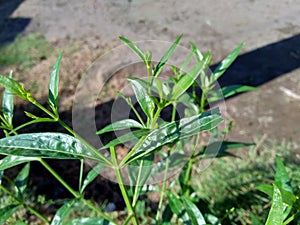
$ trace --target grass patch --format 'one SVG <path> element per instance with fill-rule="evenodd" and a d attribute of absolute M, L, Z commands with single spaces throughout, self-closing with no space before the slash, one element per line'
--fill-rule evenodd
<path fill-rule="evenodd" d="M 19 66 L 23 69 L 28 69 L 34 65 L 37 62 L 46 58 L 50 55 L 50 45 L 46 39 L 40 34 L 30 34 L 25 36 L 21 35 L 16 38 L 14 42 L 0 47 L 0 66 L 10 66 L 15 65 Z"/>
<path fill-rule="evenodd" d="M 292 180 L 292 189 L 298 191 L 294 194 L 299 195 L 300 179 L 300 155 L 294 151 L 292 144 L 286 141 L 278 142 L 271 140 L 255 141 L 259 145 L 250 148 L 249 151 L 242 149 L 236 153 L 239 158 L 224 158 L 215 160 L 209 168 L 203 172 L 196 168 L 192 183 L 197 193 L 212 210 L 218 218 L 223 218 L 224 215 L 227 215 L 222 224 L 251 224 L 251 217 L 254 215 L 262 224 L 266 221 L 270 206 L 271 199 L 259 191 L 254 188 L 257 186 L 264 183 L 272 184 L 275 172 L 275 158 L 277 154 L 283 161 Z M 291 224 L 300 224 L 297 219 Z"/>

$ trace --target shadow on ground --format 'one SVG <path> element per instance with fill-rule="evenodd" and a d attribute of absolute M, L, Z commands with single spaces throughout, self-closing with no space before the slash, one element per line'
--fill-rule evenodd
<path fill-rule="evenodd" d="M 0 0 L 0 28 L 1 26 L 0 33 L 0 45 L 3 44 L 8 43 L 13 41 L 17 35 L 24 31 L 28 24 L 30 23 L 31 19 L 29 18 L 10 18 L 11 14 L 19 7 L 24 0 L 8 0 L 10 1 L 4 0 Z"/>

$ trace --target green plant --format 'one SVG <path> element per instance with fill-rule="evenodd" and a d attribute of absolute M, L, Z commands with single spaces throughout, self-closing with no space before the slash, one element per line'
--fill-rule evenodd
<path fill-rule="evenodd" d="M 295 195 L 291 185 L 291 181 L 288 174 L 286 169 L 281 159 L 278 156 L 276 159 L 276 171 L 273 185 L 263 184 L 257 187 L 257 189 L 266 194 L 272 198 L 272 203 L 265 225 L 285 225 L 290 223 L 299 215 L 300 211 L 299 197 Z M 262 224 L 253 216 L 254 224 L 258 225 Z"/>
<path fill-rule="evenodd" d="M 48 101 L 48 108 L 42 105 L 20 84 L 9 77 L 0 74 L 0 84 L 5 88 L 1 121 L 1 125 L 6 137 L 0 140 L 0 154 L 6 155 L 0 162 L 1 176 L 5 170 L 18 165 L 26 163 L 14 183 L 17 190 L 15 194 L 2 185 L 0 187 L 11 196 L 17 196 L 17 204 L 7 206 L 1 209 L 5 214 L 0 216 L 3 221 L 22 205 L 46 223 L 57 224 L 62 224 L 76 202 L 85 205 L 97 213 L 101 217 L 75 219 L 66 224 L 117 224 L 116 220 L 108 213 L 95 206 L 84 198 L 85 189 L 98 175 L 105 166 L 112 169 L 115 175 L 126 206 L 127 214 L 123 224 L 139 224 L 139 217 L 141 213 L 137 207 L 143 207 L 138 201 L 140 196 L 148 192 L 154 185 L 146 184 L 147 180 L 159 173 L 163 174 L 163 181 L 161 187 L 157 185 L 151 190 L 157 192 L 160 196 L 153 222 L 157 224 L 170 224 L 174 223 L 193 224 L 204 224 L 208 222 L 215 224 L 211 218 L 204 218 L 196 204 L 198 199 L 191 185 L 191 175 L 194 164 L 204 158 L 228 156 L 232 154 L 228 150 L 233 148 L 248 146 L 252 144 L 222 141 L 218 126 L 224 121 L 218 108 L 207 110 L 208 104 L 241 92 L 255 89 L 251 87 L 235 85 L 215 91 L 217 81 L 236 58 L 243 44 L 239 45 L 228 57 L 223 60 L 213 73 L 206 74 L 212 59 L 209 51 L 203 57 L 199 50 L 191 43 L 192 50 L 180 68 L 171 65 L 173 76 L 164 80 L 159 76 L 183 36 L 179 36 L 156 66 L 151 65 L 152 52 L 144 52 L 132 42 L 122 37 L 121 38 L 143 61 L 147 69 L 147 79 L 143 80 L 135 77 L 128 77 L 141 111 L 136 110 L 130 98 L 118 93 L 130 106 L 137 119 L 127 119 L 115 122 L 98 131 L 99 135 L 117 130 L 132 129 L 132 131 L 108 143 L 99 150 L 94 147 L 76 133 L 60 119 L 58 108 L 58 94 L 59 72 L 62 53 L 58 58 L 53 68 L 50 78 Z M 29 208 L 25 200 L 18 197 L 25 190 L 29 172 L 29 164 L 32 160 L 41 163 L 73 196 L 56 213 L 51 221 L 46 218 L 33 208 Z M 79 160 L 81 164 L 79 175 L 79 185 L 76 191 L 44 160 L 48 158 Z M 29 112 L 24 112 L 30 121 L 17 127 L 13 127 L 13 96 L 19 97 L 29 102 L 45 113 L 46 117 L 39 117 Z M 18 134 L 19 130 L 34 123 L 58 123 L 72 135 L 52 132 Z M 174 182 L 168 186 L 168 173 L 179 165 L 184 166 L 178 180 L 179 187 L 177 192 L 171 190 Z M 134 142 L 133 146 L 121 160 L 117 158 L 116 146 L 130 141 Z M 200 134 L 208 131 L 214 137 L 212 141 L 203 146 L 199 146 Z M 84 177 L 83 173 L 85 159 L 94 161 L 98 164 Z M 171 106 L 172 110 L 171 119 L 163 121 L 159 119 L 163 110 Z M 177 108 L 180 103 L 185 106 L 184 117 L 177 119 Z M 197 63 L 185 72 L 194 56 Z M 100 150 L 109 149 L 110 156 L 105 156 Z M 128 177 L 130 184 L 130 189 L 126 188 L 125 181 Z M 126 167 L 128 173 L 122 172 Z M 155 155 L 159 161 L 155 162 Z M 186 146 L 191 146 L 187 151 Z"/>

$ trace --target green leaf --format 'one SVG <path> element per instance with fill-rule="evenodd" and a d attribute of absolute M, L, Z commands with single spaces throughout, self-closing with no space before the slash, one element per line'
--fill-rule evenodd
<path fill-rule="evenodd" d="M 147 61 L 145 55 L 142 50 L 137 47 L 134 43 L 129 40 L 125 38 L 120 36 L 119 38 L 132 49 L 135 54 L 139 56 L 146 65 L 147 65 Z"/>
<path fill-rule="evenodd" d="M 198 62 L 201 62 L 203 58 L 203 56 L 199 50 L 194 43 L 190 42 L 190 46 L 192 47 L 193 52 L 195 55 Z"/>
<path fill-rule="evenodd" d="M 130 181 L 131 186 L 140 186 L 140 187 L 144 185 L 152 171 L 152 167 L 154 159 L 154 155 L 150 155 L 148 156 L 147 156 L 132 162 L 127 166 L 129 166 L 128 173 Z"/>
<path fill-rule="evenodd" d="M 215 81 L 219 79 L 223 74 L 230 66 L 234 61 L 237 57 L 241 49 L 244 45 L 246 43 L 241 43 L 224 59 L 222 61 L 213 72 Z"/>
<path fill-rule="evenodd" d="M 276 157 L 276 168 L 275 179 L 275 183 L 278 188 L 281 188 L 291 193 L 293 193 L 292 187 L 291 186 L 291 182 L 288 174 L 282 161 L 279 157 Z"/>
<path fill-rule="evenodd" d="M 63 223 L 63 222 L 68 215 L 70 211 L 71 210 L 74 203 L 75 203 L 76 199 L 73 199 L 67 202 L 61 207 L 59 209 L 56 213 L 52 220 L 51 225 L 62 225 Z"/>
<path fill-rule="evenodd" d="M 209 103 L 223 99 L 225 99 L 231 96 L 233 96 L 240 93 L 251 91 L 258 90 L 258 88 L 250 86 L 240 85 L 232 85 L 224 87 L 219 90 L 215 92 L 209 93 L 210 95 L 208 98 L 208 102 L 211 102 Z"/>
<path fill-rule="evenodd" d="M 2 183 L 2 179 L 4 172 L 3 170 L 0 170 L 0 186 Z"/>
<path fill-rule="evenodd" d="M 102 134 L 104 133 L 113 131 L 126 129 L 131 128 L 143 128 L 143 125 L 136 121 L 131 119 L 123 119 L 125 120 L 118 121 L 111 124 L 110 124 L 97 132 L 97 134 Z"/>
<path fill-rule="evenodd" d="M 279 187 L 277 188 L 281 191 L 281 195 L 283 203 L 284 203 L 290 206 L 294 206 L 292 205 L 297 201 L 297 197 L 294 194 Z M 266 194 L 272 198 L 273 196 L 273 186 L 271 185 L 264 184 L 256 187 L 256 189 Z"/>
<path fill-rule="evenodd" d="M 1 85 L 8 91 L 12 94 L 17 96 L 25 100 L 27 100 L 31 102 L 34 101 L 34 100 L 30 93 L 26 91 L 24 87 L 20 84 L 12 79 L 4 75 L 1 75 L 0 73 L 0 85 Z"/>
<path fill-rule="evenodd" d="M 142 109 L 148 118 L 152 118 L 154 109 L 155 109 L 155 105 L 153 101 L 149 95 L 148 95 L 147 91 L 139 81 L 135 79 L 129 79 L 129 81 L 131 84 L 133 88 L 136 98 L 140 105 Z"/>
<path fill-rule="evenodd" d="M 157 66 L 155 67 L 153 75 L 156 77 L 157 77 L 162 70 L 164 66 L 168 60 L 175 50 L 181 39 L 183 35 L 180 35 L 175 41 L 169 49 L 164 55 L 161 59 Z"/>
<path fill-rule="evenodd" d="M 169 161 L 169 167 L 170 169 L 174 169 L 175 167 L 179 167 L 184 165 L 190 157 L 187 155 L 182 153 L 176 152 L 175 152 L 169 156 L 167 156 L 161 159 L 159 162 L 155 163 L 155 167 L 152 169 L 151 173 L 154 175 L 164 171 L 166 166 L 166 162 L 168 158 Z"/>
<path fill-rule="evenodd" d="M 240 148 L 242 147 L 246 147 L 256 145 L 253 143 L 243 143 L 239 142 L 221 141 L 216 141 L 212 143 L 211 143 L 204 148 L 204 151 L 202 151 L 198 154 L 196 156 L 202 155 L 206 158 L 217 157 L 229 156 L 233 156 L 231 153 L 227 152 L 227 150 Z"/>
<path fill-rule="evenodd" d="M 204 218 L 202 214 L 195 204 L 189 200 L 184 196 L 181 196 L 181 199 L 186 210 L 190 219 L 192 225 L 205 225 L 206 223 Z"/>
<path fill-rule="evenodd" d="M 18 196 L 22 199 L 23 199 L 23 195 L 25 190 L 26 190 L 28 182 L 29 176 L 30 167 L 30 163 L 27 163 L 20 172 L 17 176 L 15 182 L 14 181 L 15 189 L 16 193 L 18 193 Z"/>
<path fill-rule="evenodd" d="M 278 189 L 276 185 L 274 185 L 273 188 L 274 188 L 273 192 L 273 196 L 271 208 L 266 222 L 265 225 L 282 225 L 283 223 L 284 210 L 284 206 L 283 204 L 280 190 Z"/>
<path fill-rule="evenodd" d="M 9 155 L 0 160 L 0 172 L 1 170 L 5 170 L 7 169 L 18 165 L 24 163 L 32 161 L 38 161 L 41 159 L 38 157 L 27 157 L 21 156 Z"/>
<path fill-rule="evenodd" d="M 260 222 L 257 216 L 252 213 L 251 212 L 250 216 L 252 224 L 253 225 L 262 225 L 264 224 Z"/>
<path fill-rule="evenodd" d="M 13 94 L 9 89 L 5 89 L 3 94 L 2 105 L 3 115 L 5 119 L 12 128 L 12 123 L 14 107 L 14 98 Z M 9 78 L 12 79 L 12 70 L 9 75 Z"/>
<path fill-rule="evenodd" d="M 113 224 L 108 221 L 102 218 L 94 217 L 89 217 L 91 218 L 87 218 L 73 219 L 73 220 L 66 223 L 64 224 L 67 225 L 109 225 Z"/>
<path fill-rule="evenodd" d="M 201 62 L 199 62 L 188 71 L 187 74 L 183 75 L 180 79 L 174 86 L 172 90 L 171 97 L 171 99 L 175 100 L 183 94 L 194 82 L 200 73 L 203 69 L 204 64 Z"/>
<path fill-rule="evenodd" d="M 91 169 L 87 175 L 83 182 L 83 184 L 81 188 L 80 193 L 84 193 L 83 192 L 88 185 L 97 177 L 105 166 L 105 165 L 101 163 L 102 164 L 99 164 Z"/>
<path fill-rule="evenodd" d="M 15 212 L 16 212 L 16 211 L 20 205 L 18 205 L 12 204 L 0 209 L 0 224 L 4 224 L 5 221 Z"/>
<path fill-rule="evenodd" d="M 140 129 L 142 130 L 138 130 L 132 131 L 121 136 L 111 141 L 107 144 L 105 146 L 101 147 L 101 149 L 105 149 L 114 146 L 124 143 L 134 140 L 136 140 L 148 134 L 149 134 L 150 130 L 148 129 Z"/>
<path fill-rule="evenodd" d="M 62 58 L 62 54 L 61 52 L 59 56 L 57 59 L 52 71 L 50 78 L 49 91 L 48 98 L 48 102 L 50 106 L 54 111 L 55 112 L 57 112 L 58 100 L 58 95 L 59 77 L 60 63 Z"/>
<path fill-rule="evenodd" d="M 128 163 L 144 156 L 151 153 L 157 149 L 165 145 L 184 138 L 195 135 L 201 132 L 210 130 L 216 126 L 223 121 L 222 117 L 220 115 L 219 109 L 215 109 L 210 111 L 194 116 L 182 119 L 181 120 L 172 122 L 151 132 L 142 142 L 135 152 L 131 155 L 129 159 L 126 157 L 127 163 Z"/>
<path fill-rule="evenodd" d="M 0 154 L 30 157 L 52 158 L 57 159 L 79 159 L 84 158 L 99 161 L 103 161 L 95 152 L 90 150 L 87 146 L 75 138 L 67 134 L 46 132 L 44 133 L 34 133 L 22 134 L 1 139 L 0 140 Z"/>
<path fill-rule="evenodd" d="M 189 220 L 189 217 L 186 210 L 183 205 L 183 204 L 176 196 L 176 195 L 171 192 L 168 192 L 167 194 L 169 205 L 171 209 L 172 212 L 177 215 L 178 218 L 182 220 L 183 224 L 191 224 Z"/>

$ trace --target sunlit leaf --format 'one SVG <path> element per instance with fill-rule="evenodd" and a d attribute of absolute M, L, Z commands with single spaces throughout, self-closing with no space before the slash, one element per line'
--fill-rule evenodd
<path fill-rule="evenodd" d="M 27 157 L 21 156 L 9 155 L 0 160 L 0 171 L 3 170 L 16 166 L 20 164 L 32 161 L 37 161 L 41 159 L 38 157 Z"/>
<path fill-rule="evenodd" d="M 276 157 L 276 168 L 275 179 L 275 183 L 278 188 L 281 188 L 289 192 L 293 193 L 293 191 L 291 185 L 291 181 L 288 174 L 282 161 L 279 157 Z"/>
<path fill-rule="evenodd" d="M 135 141 L 142 137 L 143 136 L 148 135 L 150 131 L 147 129 L 140 129 L 142 130 L 138 130 L 132 131 L 121 136 L 111 141 L 107 144 L 100 149 L 104 149 L 121 144 L 123 144 L 130 141 Z"/>
<path fill-rule="evenodd" d="M 152 118 L 153 115 L 152 115 L 155 108 L 155 105 L 153 101 L 149 95 L 148 95 L 147 91 L 139 81 L 135 79 L 129 79 L 129 81 L 131 84 L 133 88 L 135 95 L 135 96 L 141 107 L 144 112 L 148 118 Z"/>
<path fill-rule="evenodd" d="M 87 218 L 73 219 L 73 220 L 66 223 L 63 225 L 111 225 L 113 224 L 108 221 L 102 218 L 94 217 L 89 217 L 91 218 Z"/>
<path fill-rule="evenodd" d="M 25 190 L 26 190 L 28 182 L 30 167 L 30 163 L 27 163 L 19 173 L 16 178 L 14 185 L 15 185 L 15 190 L 19 197 L 22 198 L 23 195 Z"/>
<path fill-rule="evenodd" d="M 276 185 L 274 185 L 273 196 L 271 208 L 266 222 L 265 225 L 282 225 L 283 223 L 284 210 L 284 206 L 283 204 L 280 190 L 278 189 Z"/>
<path fill-rule="evenodd" d="M 134 53 L 140 57 L 145 64 L 148 64 L 146 63 L 146 59 L 145 55 L 141 49 L 137 47 L 134 43 L 127 39 L 123 37 L 119 37 L 120 39 L 132 49 Z"/>
<path fill-rule="evenodd" d="M 171 99 L 175 100 L 188 90 L 188 89 L 194 82 L 200 73 L 203 68 L 204 65 L 201 61 L 194 66 L 184 75 L 183 74 L 179 81 L 175 84 L 172 90 L 171 97 Z"/>
<path fill-rule="evenodd" d="M 219 79 L 223 74 L 230 66 L 234 61 L 237 57 L 241 49 L 244 45 L 246 43 L 241 43 L 224 59 L 221 62 L 213 72 L 215 81 Z"/>
<path fill-rule="evenodd" d="M 176 195 L 171 192 L 168 192 L 167 195 L 170 208 L 173 213 L 181 220 L 182 220 L 183 224 L 191 224 L 189 220 L 189 217 L 185 208 L 183 205 L 183 203 L 178 199 Z"/>
<path fill-rule="evenodd" d="M 108 125 L 102 129 L 97 132 L 97 134 L 102 134 L 104 133 L 113 131 L 126 129 L 131 128 L 143 128 L 143 125 L 136 121 L 131 119 L 123 119 L 125 120 L 118 121 Z"/>
<path fill-rule="evenodd" d="M 157 66 L 155 67 L 153 75 L 156 77 L 157 77 L 162 70 L 164 66 L 175 50 L 181 39 L 183 35 L 180 35 L 175 41 L 172 45 L 164 55 L 161 59 Z"/>
<path fill-rule="evenodd" d="M 58 57 L 54 66 L 53 67 L 52 72 L 50 78 L 49 89 L 48 102 L 52 109 L 57 110 L 58 102 L 58 94 L 59 76 L 60 64 L 62 57 L 62 53 L 60 53 L 59 57 Z"/>
<path fill-rule="evenodd" d="M 206 223 L 204 218 L 202 214 L 195 204 L 189 200 L 184 196 L 181 196 L 181 201 L 182 201 L 185 208 L 190 219 L 192 225 L 205 225 Z"/>
<path fill-rule="evenodd" d="M 5 119 L 8 123 L 11 127 L 12 125 L 13 114 L 14 108 L 14 96 L 12 92 L 8 89 L 5 89 L 3 94 L 2 105 L 3 115 Z M 12 70 L 9 75 L 9 78 L 12 79 Z"/>
<path fill-rule="evenodd" d="M 127 163 L 133 161 L 146 155 L 151 153 L 160 147 L 173 142 L 177 140 L 192 136 L 201 132 L 210 130 L 216 126 L 223 121 L 223 120 L 218 109 L 213 109 L 215 110 L 210 111 L 194 116 L 182 119 L 181 120 L 172 122 L 151 132 L 142 142 L 134 153 L 130 158 L 126 158 Z"/>
<path fill-rule="evenodd" d="M 63 223 L 63 222 L 70 212 L 70 211 L 72 208 L 72 207 L 76 200 L 74 199 L 71 200 L 67 202 L 60 208 L 59 209 L 54 216 L 52 220 L 51 225 L 62 225 Z"/>
<path fill-rule="evenodd" d="M 98 161 L 102 161 L 100 157 L 95 152 L 90 150 L 87 146 L 75 138 L 67 134 L 46 132 L 47 133 L 34 133 L 22 134 L 14 136 L 4 138 L 0 139 L 0 154 L 30 157 L 52 158 L 59 159 L 79 159 L 84 158 Z"/>
<path fill-rule="evenodd" d="M 98 165 L 92 168 L 87 175 L 83 182 L 83 184 L 80 191 L 82 194 L 83 192 L 88 185 L 98 176 L 105 166 L 104 164 L 98 164 Z"/>

